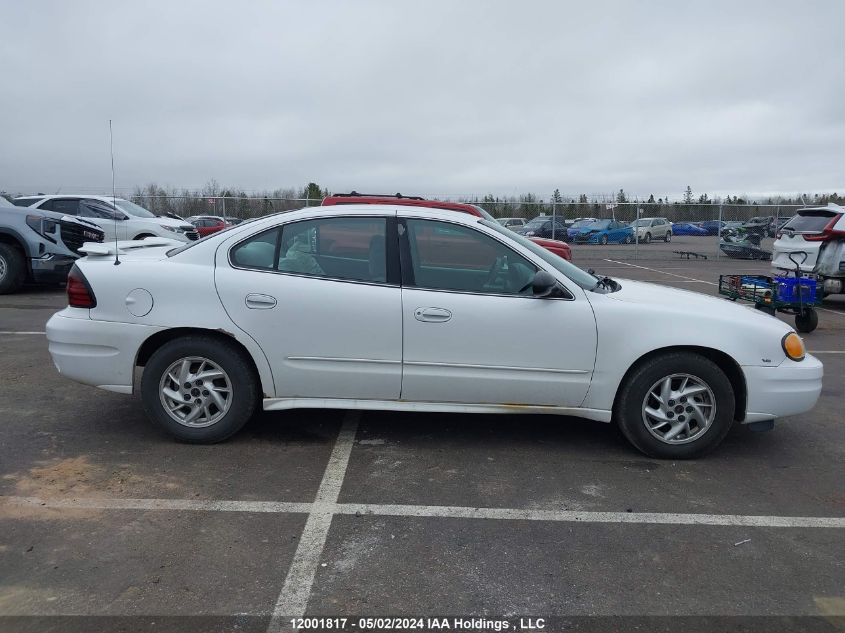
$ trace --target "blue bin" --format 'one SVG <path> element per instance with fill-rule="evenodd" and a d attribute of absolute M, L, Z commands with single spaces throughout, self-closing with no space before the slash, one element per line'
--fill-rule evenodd
<path fill-rule="evenodd" d="M 795 304 L 799 304 L 799 291 L 801 302 L 811 304 L 816 302 L 816 281 L 812 279 L 788 277 L 774 277 L 776 288 L 776 297 L 778 301 Z"/>

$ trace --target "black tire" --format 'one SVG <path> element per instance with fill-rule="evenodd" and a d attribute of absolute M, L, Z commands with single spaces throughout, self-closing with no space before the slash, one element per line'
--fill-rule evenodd
<path fill-rule="evenodd" d="M 671 231 L 667 231 L 667 232 L 664 237 L 664 241 L 667 243 L 671 242 L 672 235 Z"/>
<path fill-rule="evenodd" d="M 608 243 L 608 236 L 606 235 L 602 235 L 600 239 L 600 243 L 603 245 L 607 245 Z"/>
<path fill-rule="evenodd" d="M 644 361 L 629 374 L 619 391 L 613 413 L 615 422 L 631 444 L 642 452 L 652 457 L 666 459 L 690 459 L 700 457 L 715 449 L 723 441 L 734 421 L 735 405 L 734 392 L 730 381 L 723 371 L 712 361 L 700 355 L 689 352 L 668 352 Z M 685 443 L 671 444 L 658 439 L 648 430 L 644 420 L 643 405 L 650 389 L 660 380 L 675 374 L 690 374 L 707 385 L 713 394 L 716 410 L 714 420 L 698 437 Z"/>
<path fill-rule="evenodd" d="M 816 310 L 812 308 L 805 308 L 803 312 L 795 316 L 796 330 L 801 333 L 809 333 L 815 330 L 818 324 L 818 315 Z"/>
<path fill-rule="evenodd" d="M 645 236 L 644 241 L 647 245 L 648 244 L 651 242 L 652 237 L 650 232 L 647 232 Z"/>
<path fill-rule="evenodd" d="M 633 241 L 632 237 L 630 235 L 626 235 L 626 236 L 624 239 L 624 243 L 627 244 L 631 244 Z"/>
<path fill-rule="evenodd" d="M 199 335 L 191 335 L 168 342 L 156 351 L 147 362 L 142 375 L 141 394 L 144 407 L 149 417 L 163 429 L 181 441 L 200 444 L 221 442 L 240 430 L 255 412 L 260 396 L 259 379 L 251 361 L 241 349 L 223 339 Z M 231 384 L 231 402 L 228 409 L 222 417 L 211 425 L 203 427 L 191 427 L 176 421 L 165 409 L 160 396 L 160 383 L 167 369 L 174 363 L 186 357 L 202 357 L 218 365 L 228 376 Z"/>
<path fill-rule="evenodd" d="M 10 294 L 16 292 L 21 286 L 25 280 L 27 271 L 26 260 L 22 252 L 14 246 L 6 243 L 0 243 L 0 294 Z"/>

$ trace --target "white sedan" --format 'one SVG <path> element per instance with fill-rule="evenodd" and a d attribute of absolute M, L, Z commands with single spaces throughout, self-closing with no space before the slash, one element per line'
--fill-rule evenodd
<path fill-rule="evenodd" d="M 70 379 L 118 393 L 133 394 L 135 367 L 144 367 L 139 389 L 148 415 L 180 440 L 202 443 L 222 441 L 240 429 L 257 408 L 280 410 L 300 407 L 410 411 L 559 414 L 617 423 L 634 446 L 652 456 L 675 459 L 700 456 L 718 446 L 735 422 L 767 428 L 775 417 L 804 413 L 814 406 L 821 392 L 823 365 L 805 351 L 802 339 L 780 320 L 720 299 L 635 281 L 594 277 L 494 222 L 459 213 L 407 206 L 351 205 L 331 208 L 317 207 L 269 216 L 184 246 L 161 238 L 115 244 L 90 244 L 68 277 L 69 306 L 52 317 L 47 326 L 50 352 L 58 370 Z M 503 326 L 549 335 L 535 344 L 500 337 Z"/>

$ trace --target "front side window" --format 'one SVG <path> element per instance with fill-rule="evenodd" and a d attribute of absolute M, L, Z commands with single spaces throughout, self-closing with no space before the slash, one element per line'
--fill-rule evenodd
<path fill-rule="evenodd" d="M 407 219 L 406 223 L 414 282 L 418 288 L 492 294 L 531 295 L 530 283 L 537 268 L 522 256 L 497 240 L 469 227 L 433 220 Z"/>
<path fill-rule="evenodd" d="M 88 218 L 109 219 L 114 219 L 114 211 L 105 205 L 90 201 L 83 201 L 79 206 L 79 216 Z"/>
<path fill-rule="evenodd" d="M 386 218 L 326 218 L 293 222 L 258 234 L 236 245 L 230 252 L 230 261 L 237 267 L 347 280 L 380 283 L 387 282 L 386 227 Z"/>

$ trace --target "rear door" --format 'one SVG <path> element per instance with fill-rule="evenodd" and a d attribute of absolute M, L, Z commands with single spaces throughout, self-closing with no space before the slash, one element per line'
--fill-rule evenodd
<path fill-rule="evenodd" d="M 390 400 L 399 398 L 401 383 L 402 320 L 395 218 L 380 216 L 349 216 L 299 220 L 257 230 L 249 236 L 237 235 L 218 248 L 215 276 L 218 294 L 232 320 L 260 344 L 272 368 L 278 398 L 340 398 Z"/>

